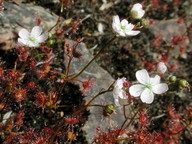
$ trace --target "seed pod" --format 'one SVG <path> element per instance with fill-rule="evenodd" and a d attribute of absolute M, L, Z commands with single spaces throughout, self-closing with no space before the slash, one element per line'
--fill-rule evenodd
<path fill-rule="evenodd" d="M 176 82 L 177 78 L 176 76 L 171 76 L 170 78 L 169 76 L 169 81 L 172 82 Z"/>
<path fill-rule="evenodd" d="M 116 107 L 112 104 L 109 104 L 105 106 L 104 111 L 105 112 L 103 112 L 105 116 L 109 116 L 110 115 L 114 112 L 115 108 Z"/>
<path fill-rule="evenodd" d="M 56 42 L 56 40 L 54 39 L 50 39 L 48 42 L 48 44 L 49 46 L 55 44 Z"/>
<path fill-rule="evenodd" d="M 181 80 L 180 79 L 178 83 L 179 87 L 179 88 L 184 89 L 182 88 L 186 88 L 190 85 L 189 84 L 186 80 L 182 79 Z"/>
<path fill-rule="evenodd" d="M 145 19 L 142 19 L 140 22 L 143 27 L 147 27 L 149 24 L 149 20 Z"/>

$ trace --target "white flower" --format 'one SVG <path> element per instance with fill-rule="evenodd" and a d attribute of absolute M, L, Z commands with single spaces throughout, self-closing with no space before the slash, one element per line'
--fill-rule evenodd
<path fill-rule="evenodd" d="M 135 19 L 141 19 L 145 13 L 146 12 L 142 9 L 142 5 L 139 3 L 135 4 L 134 4 L 132 8 L 130 14 L 131 12 L 131 17 Z"/>
<path fill-rule="evenodd" d="M 134 36 L 140 33 L 140 31 L 135 31 L 133 30 L 134 26 L 133 24 L 129 23 L 128 22 L 126 19 L 124 19 L 120 22 L 119 16 L 117 15 L 115 16 L 113 16 L 113 20 L 112 27 L 114 31 L 118 33 L 118 35 L 125 37 L 126 36 Z"/>
<path fill-rule="evenodd" d="M 157 71 L 160 73 L 165 73 L 167 71 L 167 67 L 164 62 L 159 62 L 157 65 Z"/>
<path fill-rule="evenodd" d="M 18 38 L 18 42 L 23 45 L 25 45 L 31 47 L 38 47 L 40 43 L 41 43 L 47 40 L 48 37 L 46 33 L 42 33 L 42 28 L 39 26 L 34 26 L 32 29 L 31 33 L 30 33 L 25 29 L 21 29 L 19 32 L 19 37 L 21 38 Z"/>
<path fill-rule="evenodd" d="M 168 89 L 168 85 L 164 83 L 160 83 L 160 76 L 156 75 L 155 77 L 149 77 L 149 76 L 148 72 L 144 69 L 136 72 L 136 76 L 137 80 L 142 84 L 137 84 L 133 85 L 129 88 L 129 92 L 132 96 L 136 97 L 140 96 L 142 102 L 144 103 L 151 104 L 153 102 L 154 98 L 154 94 L 161 94 L 167 91 Z"/>
<path fill-rule="evenodd" d="M 118 80 L 115 82 L 113 91 L 113 95 L 115 102 L 116 105 L 119 106 L 120 106 L 119 102 L 119 98 L 123 99 L 127 99 L 128 97 L 124 88 L 124 83 L 128 82 L 127 81 L 126 78 L 125 79 L 124 77 L 120 79 L 119 77 Z"/>

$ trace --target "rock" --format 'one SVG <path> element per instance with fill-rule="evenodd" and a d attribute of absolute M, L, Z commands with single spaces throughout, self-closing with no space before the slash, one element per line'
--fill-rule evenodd
<path fill-rule="evenodd" d="M 86 133 L 86 137 L 89 144 L 90 143 L 92 142 L 94 137 L 96 134 L 96 128 L 100 126 L 101 130 L 105 131 L 107 132 L 111 127 L 111 129 L 120 127 L 125 119 L 123 115 L 123 111 L 120 107 L 116 109 L 116 114 L 113 114 L 109 117 L 103 116 L 103 112 L 101 107 L 89 107 L 90 113 L 88 120 L 83 128 L 83 129 Z M 85 99 L 87 104 L 96 94 L 97 94 L 101 91 L 106 89 L 115 81 L 107 71 L 106 71 L 102 68 L 95 62 L 93 62 L 77 79 L 82 81 L 86 81 L 90 78 L 94 79 L 93 80 L 93 84 L 88 90 L 85 94 Z M 70 69 L 70 74 L 74 76 L 76 74 L 90 61 L 93 57 L 89 52 L 84 43 L 82 43 L 78 45 L 77 50 L 81 52 L 83 54 L 81 58 L 79 59 L 73 59 Z M 108 92 L 96 98 L 91 104 L 97 104 L 101 105 L 114 104 L 114 100 L 113 97 L 112 92 Z M 69 44 L 69 46 L 76 44 L 76 42 L 71 40 L 67 40 L 66 39 L 65 44 Z M 68 61 L 68 59 L 66 55 L 65 56 L 65 65 L 67 65 Z M 80 87 L 82 87 L 81 83 L 77 81 L 74 81 L 75 84 L 79 84 Z"/>
<path fill-rule="evenodd" d="M 44 28 L 44 30 L 47 30 L 55 24 L 57 20 L 58 16 L 55 15 L 50 13 L 49 11 L 39 6 L 30 5 L 24 4 L 15 4 L 7 2 L 4 2 L 4 6 L 6 10 L 3 12 L 3 16 L 0 17 L 0 48 L 6 50 L 13 48 L 14 45 L 17 40 L 17 35 L 18 31 L 22 28 L 25 28 L 31 30 L 36 24 L 36 15 L 39 15 L 42 20 L 42 25 Z"/>
<path fill-rule="evenodd" d="M 169 44 L 172 45 L 172 41 L 174 36 L 180 37 L 183 38 L 183 41 L 179 43 L 177 44 L 179 45 L 174 46 L 174 51 L 172 52 L 172 56 L 176 56 L 179 55 L 183 57 L 183 58 L 187 58 L 187 57 L 186 53 L 180 53 L 180 49 L 181 47 L 186 48 L 189 46 L 189 38 L 186 36 L 187 28 L 184 22 L 180 23 L 177 21 L 180 19 L 173 19 L 169 20 L 165 20 L 157 21 L 159 20 L 154 20 L 154 24 L 148 28 L 157 36 L 157 35 L 161 35 L 163 40 Z"/>

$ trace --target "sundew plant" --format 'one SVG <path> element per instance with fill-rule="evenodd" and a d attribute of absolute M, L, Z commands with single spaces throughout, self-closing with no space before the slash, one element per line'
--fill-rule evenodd
<path fill-rule="evenodd" d="M 35 24 L 28 29 L 28 25 L 19 25 L 19 29 L 14 31 L 14 37 L 10 36 L 10 39 L 6 39 L 5 33 L 0 35 L 0 54 L 0 143 L 5 144 L 84 144 L 88 143 L 99 144 L 187 144 L 192 143 L 192 121 L 191 80 L 191 62 L 192 58 L 190 41 L 192 37 L 192 23 L 189 21 L 187 12 L 189 8 L 190 2 L 186 0 L 185 2 L 178 0 L 145 0 L 141 1 L 131 0 L 106 0 L 96 1 L 64 0 L 56 1 L 14 0 L 12 1 L 0 0 L 0 19 L 5 18 L 11 11 L 7 7 L 11 4 L 21 7 L 19 8 L 38 5 L 55 13 L 56 19 L 51 27 L 46 27 L 42 18 L 38 13 L 33 17 L 28 16 L 29 19 L 35 19 Z M 110 84 L 106 83 L 107 88 L 98 88 L 102 84 L 96 83 L 98 79 L 105 83 L 105 76 L 96 77 L 97 67 L 91 74 L 86 70 L 95 63 L 104 68 L 113 78 Z M 178 29 L 183 27 L 187 30 L 184 32 L 180 31 L 181 35 L 176 35 L 173 31 L 175 24 Z M 87 122 L 91 120 L 90 115 L 101 118 L 97 123 L 88 124 Z M 85 53 L 80 47 L 87 45 L 89 53 L 93 56 L 84 57 Z M 2 19 L 1 31 L 7 27 Z M 73 61 L 79 61 L 73 71 L 70 67 L 74 67 Z M 92 129 L 90 133 L 82 127 L 86 126 Z M 99 107 L 99 112 L 94 113 L 90 111 Z M 98 124 L 104 120 L 108 121 L 103 126 Z M 112 117 L 123 120 L 121 122 L 115 121 Z M 93 103 L 98 99 L 102 99 L 101 103 Z M 107 101 L 106 94 L 113 101 Z M 93 96 L 91 96 L 94 91 L 100 91 Z M 86 75 L 86 78 L 82 79 L 82 75 Z M 165 31 L 162 27 L 167 25 Z M 84 60 L 86 57 L 86 64 Z"/>

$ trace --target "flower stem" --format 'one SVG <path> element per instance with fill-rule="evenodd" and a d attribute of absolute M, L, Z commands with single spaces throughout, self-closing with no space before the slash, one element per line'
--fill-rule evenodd
<path fill-rule="evenodd" d="M 111 88 L 114 83 L 114 81 L 109 87 L 108 89 L 100 92 L 96 95 L 84 106 L 78 110 L 73 113 L 72 116 L 74 116 L 85 110 L 88 106 L 90 106 L 91 103 L 98 97 L 103 94 L 112 90 Z"/>
<path fill-rule="evenodd" d="M 76 75 L 75 76 L 68 79 L 67 78 L 68 81 L 73 80 L 83 73 L 86 68 L 88 68 L 88 67 L 100 54 L 104 49 L 104 48 L 110 44 L 116 37 L 115 35 L 114 37 L 107 42 L 99 51 L 94 57 L 90 62 L 89 60 L 89 63 Z"/>
<path fill-rule="evenodd" d="M 121 134 L 120 133 L 122 130 L 124 126 L 129 118 L 129 117 L 134 109 L 133 110 L 133 106 L 130 112 L 123 123 L 116 137 L 117 140 L 119 138 L 117 137 Z M 128 128 L 131 123 L 132 123 L 139 111 L 139 108 L 138 110 L 131 119 L 128 124 L 125 128 L 125 129 Z"/>

